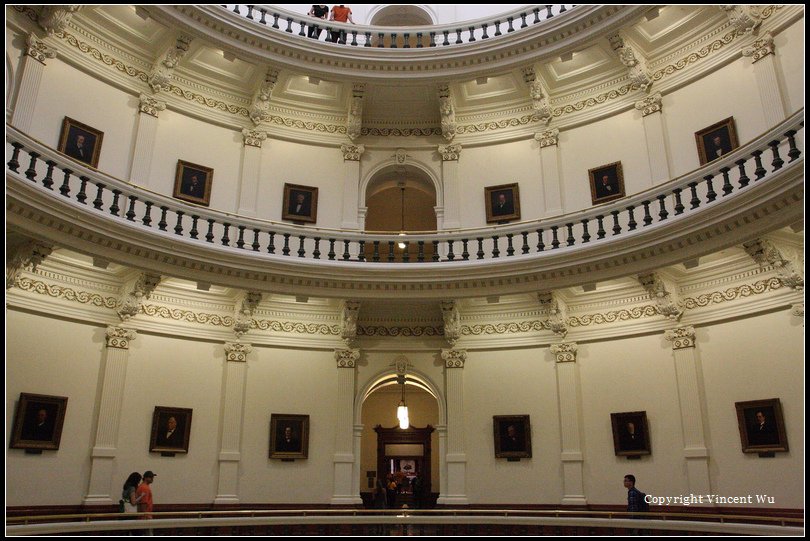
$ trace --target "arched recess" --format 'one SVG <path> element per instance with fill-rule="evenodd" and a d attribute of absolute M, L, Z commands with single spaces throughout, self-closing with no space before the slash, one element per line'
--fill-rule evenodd
<path fill-rule="evenodd" d="M 401 388 L 397 383 L 397 373 L 395 369 L 389 368 L 373 376 L 360 388 L 355 400 L 355 434 L 359 436 L 355 450 L 356 468 L 356 479 L 360 492 L 366 494 L 365 500 L 369 500 L 375 481 L 369 476 L 371 472 L 377 472 L 381 459 L 378 446 L 380 435 L 374 430 L 377 425 L 389 430 L 396 425 L 396 407 L 400 399 Z M 411 412 L 412 427 L 422 429 L 432 425 L 433 430 L 424 449 L 425 454 L 412 457 L 416 472 L 429 472 L 429 478 L 425 484 L 434 495 L 441 492 L 446 469 L 443 437 L 446 420 L 446 408 L 444 399 L 437 385 L 425 375 L 409 366 L 405 378 L 405 401 Z M 408 431 L 402 431 L 403 442 L 417 442 L 419 430 L 414 430 L 414 439 L 409 439 Z M 400 354 L 396 359 L 406 359 Z"/>
<path fill-rule="evenodd" d="M 367 219 L 369 208 L 369 198 L 385 190 L 394 190 L 389 193 L 399 195 L 399 187 L 403 182 L 406 192 L 414 190 L 432 197 L 432 207 L 422 202 L 420 207 L 413 207 L 407 210 L 418 210 L 431 218 L 429 222 L 430 226 L 424 228 L 410 227 L 409 221 L 406 216 L 406 230 L 415 231 L 423 231 L 441 229 L 444 206 L 444 196 L 441 182 L 429 168 L 419 162 L 411 161 L 399 164 L 395 158 L 379 165 L 373 169 L 362 179 L 359 187 L 358 222 L 362 228 L 368 231 L 372 230 L 367 223 Z M 400 215 L 397 211 L 392 218 L 396 218 L 395 224 L 387 228 L 373 229 L 379 231 L 388 231 L 395 232 L 401 230 Z M 422 220 L 415 224 L 425 224 L 428 220 Z"/>
<path fill-rule="evenodd" d="M 368 14 L 369 24 L 375 26 L 402 27 L 424 26 L 437 24 L 438 18 L 434 10 L 427 5 L 376 5 Z M 429 47 L 431 43 L 426 31 L 421 43 L 422 47 Z M 408 40 L 411 48 L 417 47 L 417 36 L 411 35 Z M 404 36 L 400 35 L 396 39 L 398 48 L 403 48 L 405 44 Z M 391 47 L 392 36 L 387 35 L 383 38 L 385 47 Z M 373 37 L 371 46 L 377 46 L 378 37 Z"/>

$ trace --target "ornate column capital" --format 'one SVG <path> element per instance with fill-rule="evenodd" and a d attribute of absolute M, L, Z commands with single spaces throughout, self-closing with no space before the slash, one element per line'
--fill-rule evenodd
<path fill-rule="evenodd" d="M 359 161 L 361 157 L 365 150 L 364 145 L 346 144 L 341 144 L 340 148 L 343 155 L 344 161 Z"/>
<path fill-rule="evenodd" d="M 450 144 L 448 145 L 439 145 L 437 151 L 442 157 L 442 161 L 455 161 L 459 160 L 460 153 L 463 147 L 459 144 Z"/>
<path fill-rule="evenodd" d="M 764 32 L 751 46 L 747 46 L 742 49 L 742 56 L 751 57 L 752 63 L 754 63 L 771 54 L 774 54 L 775 49 L 773 35 L 769 32 Z"/>
<path fill-rule="evenodd" d="M 145 94 L 140 94 L 140 99 L 139 110 L 140 112 L 157 118 L 160 111 L 166 110 L 166 102 Z"/>
<path fill-rule="evenodd" d="M 346 349 L 335 349 L 334 351 L 337 368 L 355 368 L 356 364 L 360 357 L 360 350 L 348 348 Z"/>
<path fill-rule="evenodd" d="M 670 330 L 665 331 L 665 338 L 672 343 L 673 350 L 691 348 L 695 348 L 695 330 L 693 326 L 685 326 Z"/>
<path fill-rule="evenodd" d="M 467 351 L 458 349 L 442 349 L 441 356 L 445 363 L 445 368 L 463 368 L 466 361 Z"/>
<path fill-rule="evenodd" d="M 662 111 L 662 96 L 660 92 L 657 92 L 636 102 L 635 103 L 635 109 L 640 110 L 643 118 L 644 117 L 654 113 Z"/>
<path fill-rule="evenodd" d="M 247 356 L 252 350 L 252 345 L 235 342 L 224 342 L 224 348 L 226 355 L 226 361 L 233 362 L 246 362 Z"/>
<path fill-rule="evenodd" d="M 115 326 L 108 326 L 106 330 L 106 344 L 108 348 L 129 349 L 129 342 L 137 337 L 137 332 L 133 330 Z"/>
<path fill-rule="evenodd" d="M 557 363 L 570 362 L 576 362 L 577 350 L 577 342 L 559 342 L 561 343 L 551 345 L 551 352 L 555 355 Z"/>
<path fill-rule="evenodd" d="M 55 58 L 57 54 L 55 49 L 45 44 L 43 40 L 39 39 L 35 34 L 29 34 L 26 41 L 27 43 L 27 48 L 25 54 L 45 65 L 45 60 Z"/>
<path fill-rule="evenodd" d="M 267 137 L 267 133 L 262 130 L 253 130 L 246 128 L 242 129 L 243 141 L 244 146 L 251 146 L 261 148 L 263 142 Z"/>
<path fill-rule="evenodd" d="M 539 142 L 541 148 L 558 145 L 559 129 L 555 128 L 551 128 L 546 130 L 534 133 L 534 139 Z"/>

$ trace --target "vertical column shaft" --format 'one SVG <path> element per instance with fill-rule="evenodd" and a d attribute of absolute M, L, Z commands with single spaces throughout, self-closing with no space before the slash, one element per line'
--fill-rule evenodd
<path fill-rule="evenodd" d="M 562 504 L 569 505 L 586 505 L 587 501 L 584 492 L 582 441 L 581 432 L 582 409 L 579 396 L 579 370 L 576 363 L 577 343 L 562 342 L 551 346 L 551 352 L 555 355 L 556 361 L 557 389 L 560 407 L 561 447 L 561 460 L 563 467 L 563 493 Z"/>
<path fill-rule="evenodd" d="M 239 502 L 238 491 L 238 465 L 241 458 L 240 448 L 247 368 L 247 356 L 252 349 L 251 345 L 232 342 L 224 344 L 225 355 L 224 386 L 223 406 L 221 423 L 222 429 L 222 436 L 219 457 L 219 474 L 217 492 L 214 504 L 233 504 Z"/>

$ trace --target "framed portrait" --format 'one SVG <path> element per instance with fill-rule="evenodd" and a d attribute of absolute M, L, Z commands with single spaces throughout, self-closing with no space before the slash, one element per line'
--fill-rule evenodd
<path fill-rule="evenodd" d="M 700 166 L 726 155 L 739 146 L 735 125 L 733 117 L 730 117 L 697 132 L 695 134 L 699 157 Z"/>
<path fill-rule="evenodd" d="M 499 223 L 514 220 L 520 220 L 520 213 L 519 190 L 518 183 L 486 187 L 485 188 L 486 223 Z"/>
<path fill-rule="evenodd" d="M 192 409 L 160 406 L 156 406 L 153 415 L 150 443 L 150 452 L 178 453 L 187 453 L 189 448 L 191 423 L 192 419 Z"/>
<path fill-rule="evenodd" d="M 789 450 L 780 400 L 776 398 L 741 402 L 735 403 L 743 453 L 784 452 Z"/>
<path fill-rule="evenodd" d="M 302 222 L 315 223 L 317 219 L 318 188 L 285 183 L 283 196 L 284 206 L 282 210 L 282 219 L 297 222 Z"/>
<path fill-rule="evenodd" d="M 308 455 L 309 415 L 279 414 L 271 414 L 269 448 L 269 457 L 277 459 L 306 459 Z"/>
<path fill-rule="evenodd" d="M 638 456 L 651 454 L 650 436 L 646 413 L 645 411 L 637 411 L 635 412 L 611 413 L 611 421 L 614 444 L 615 456 Z"/>
<path fill-rule="evenodd" d="M 96 168 L 98 164 L 103 137 L 103 132 L 68 117 L 65 117 L 62 124 L 58 147 L 58 151 L 86 165 Z"/>
<path fill-rule="evenodd" d="M 625 196 L 625 191 L 622 166 L 621 161 L 597 167 L 589 170 L 589 179 L 592 201 L 594 205 L 614 200 Z"/>
<path fill-rule="evenodd" d="M 181 160 L 178 160 L 176 174 L 173 197 L 189 202 L 209 207 L 212 182 L 213 178 L 213 169 Z"/>
<path fill-rule="evenodd" d="M 495 453 L 496 458 L 518 459 L 523 458 L 531 458 L 532 454 L 531 445 L 531 433 L 529 415 L 512 415 L 508 416 L 493 416 L 493 422 Z"/>
<path fill-rule="evenodd" d="M 25 393 L 21 393 L 17 407 L 10 442 L 10 448 L 14 449 L 39 450 L 59 450 L 68 397 L 63 397 Z"/>

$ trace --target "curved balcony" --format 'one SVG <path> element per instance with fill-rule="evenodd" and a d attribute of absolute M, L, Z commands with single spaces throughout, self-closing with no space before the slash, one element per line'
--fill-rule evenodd
<path fill-rule="evenodd" d="M 465 296 L 465 290 L 480 295 L 530 291 L 543 287 L 561 287 L 625 276 L 708 254 L 803 219 L 803 157 L 796 140 L 803 140 L 803 109 L 771 130 L 724 157 L 690 173 L 630 197 L 555 218 L 484 228 L 397 235 L 298 226 L 248 218 L 184 203 L 87 168 L 7 125 L 7 210 L 9 223 L 45 240 L 136 267 L 193 280 L 302 294 L 373 296 L 428 297 L 437 294 Z"/>
<path fill-rule="evenodd" d="M 603 36 L 642 16 L 650 7 L 644 6 L 603 5 L 599 6 L 543 5 L 491 17 L 443 25 L 399 27 L 357 25 L 323 21 L 285 10 L 252 6 L 221 6 L 174 5 L 170 6 L 150 6 L 146 9 L 151 17 L 164 24 L 197 35 L 205 35 L 208 41 L 242 58 L 300 70 L 303 66 L 310 74 L 322 74 L 326 77 L 347 76 L 357 80 L 404 78 L 411 80 L 441 78 L 462 74 L 467 77 L 528 64 L 572 50 L 586 40 Z M 307 37 L 308 28 L 315 23 L 322 30 L 346 33 L 346 44 L 319 41 Z"/>

